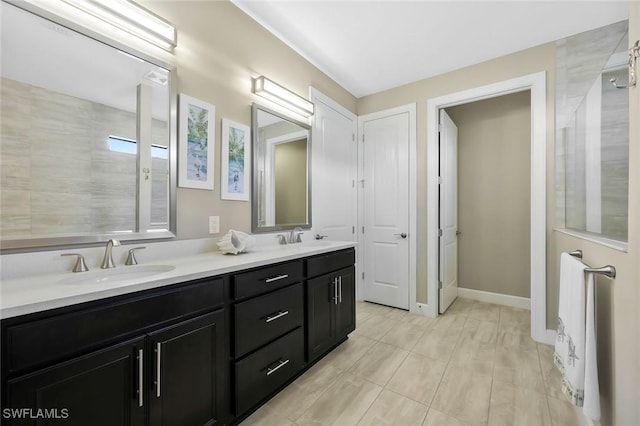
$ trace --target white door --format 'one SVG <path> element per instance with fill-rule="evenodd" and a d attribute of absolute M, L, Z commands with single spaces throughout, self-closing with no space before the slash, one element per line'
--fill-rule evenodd
<path fill-rule="evenodd" d="M 439 244 L 439 312 L 443 314 L 457 296 L 457 257 L 458 253 L 457 238 L 457 143 L 458 129 L 444 109 L 440 109 L 440 137 L 439 142 L 440 160 L 440 179 L 439 192 L 440 196 L 439 215 L 439 227 L 440 231 Z"/>
<path fill-rule="evenodd" d="M 312 138 L 312 163 L 313 187 L 312 191 L 313 227 L 317 234 L 327 236 L 330 240 L 349 241 L 356 241 L 355 228 L 357 224 L 357 191 L 356 187 L 357 171 L 357 144 L 355 140 L 356 124 L 356 116 L 324 96 L 314 96 L 316 110 Z"/>
<path fill-rule="evenodd" d="M 364 187 L 363 192 L 364 244 L 361 248 L 364 252 L 364 300 L 404 309 L 409 309 L 409 238 L 414 238 L 409 232 L 409 160 L 410 116 L 408 112 L 404 112 L 368 120 L 364 116 L 362 126 L 363 138 L 363 169 Z"/>

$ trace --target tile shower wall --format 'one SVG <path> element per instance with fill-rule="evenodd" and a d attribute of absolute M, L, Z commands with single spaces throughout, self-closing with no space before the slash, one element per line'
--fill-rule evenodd
<path fill-rule="evenodd" d="M 618 77 L 621 84 L 626 82 L 625 69 L 604 72 L 613 53 L 626 53 L 628 22 L 623 21 L 557 41 L 556 74 L 556 216 L 560 225 L 568 228 L 598 232 L 605 236 L 621 240 L 627 240 L 628 146 L 628 91 L 615 89 L 609 82 L 610 77 Z M 601 230 L 588 229 L 586 204 L 587 198 L 586 176 L 592 172 L 592 166 L 586 166 L 588 154 L 585 148 L 586 129 L 592 124 L 586 117 L 586 96 L 598 78 L 601 89 L 600 167 L 601 185 Z"/>
<path fill-rule="evenodd" d="M 0 141 L 0 180 L 1 198 L 0 233 L 2 237 L 42 236 L 46 235 L 135 229 L 136 193 L 136 155 L 109 151 L 108 136 L 113 135 L 131 139 L 136 137 L 136 114 L 7 79 L 2 77 L 1 92 L 2 99 Z M 164 218 L 158 207 L 167 205 L 166 174 L 159 173 L 153 184 L 153 210 L 156 221 Z M 167 131 L 166 123 L 154 120 L 152 133 L 153 143 L 165 145 Z M 161 169 L 166 160 L 154 159 L 154 170 Z"/>

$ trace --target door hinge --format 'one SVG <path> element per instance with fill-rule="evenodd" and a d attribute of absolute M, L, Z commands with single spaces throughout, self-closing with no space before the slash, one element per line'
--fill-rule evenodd
<path fill-rule="evenodd" d="M 365 136 L 363 133 L 362 137 L 362 141 L 364 144 L 365 140 Z"/>
<path fill-rule="evenodd" d="M 363 189 L 365 185 L 365 181 L 363 178 L 362 180 L 360 180 L 361 186 Z"/>
<path fill-rule="evenodd" d="M 365 232 L 365 228 L 366 227 L 362 226 L 362 234 L 366 233 Z"/>
<path fill-rule="evenodd" d="M 355 141 L 355 133 L 352 133 L 352 141 Z"/>
<path fill-rule="evenodd" d="M 352 226 L 352 234 L 355 234 L 355 226 Z"/>
<path fill-rule="evenodd" d="M 366 279 L 365 278 L 365 274 L 366 273 L 362 272 L 362 280 Z"/>
<path fill-rule="evenodd" d="M 438 236 L 441 236 L 439 237 L 443 236 L 443 231 L 444 230 L 440 229 L 438 231 Z"/>
<path fill-rule="evenodd" d="M 441 132 L 442 128 L 442 124 L 440 122 L 438 125 L 438 132 Z"/>
<path fill-rule="evenodd" d="M 442 183 L 442 179 L 439 175 L 438 177 L 438 181 L 437 181 L 439 185 Z"/>
<path fill-rule="evenodd" d="M 355 188 L 355 180 L 352 180 L 352 188 Z"/>
<path fill-rule="evenodd" d="M 439 281 L 438 284 L 438 288 L 441 289 L 443 288 L 443 284 L 442 281 Z"/>

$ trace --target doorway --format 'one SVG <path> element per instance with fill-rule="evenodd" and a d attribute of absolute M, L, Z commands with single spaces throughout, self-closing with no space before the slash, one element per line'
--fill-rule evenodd
<path fill-rule="evenodd" d="M 530 136 L 531 113 L 530 90 L 463 104 L 440 110 L 440 175 L 440 224 L 443 234 L 440 238 L 440 280 L 443 284 L 440 294 L 439 310 L 442 314 L 452 296 L 446 295 L 456 292 L 459 296 L 513 307 L 529 309 L 530 293 Z M 458 141 L 451 141 L 456 134 Z M 452 128 L 457 132 L 450 136 Z"/>
<path fill-rule="evenodd" d="M 530 249 L 531 269 L 530 273 L 531 301 L 531 334 L 535 341 L 553 342 L 553 333 L 546 330 L 546 129 L 546 77 L 544 71 L 468 90 L 430 99 L 427 103 L 427 289 L 429 314 L 437 316 L 438 286 L 438 236 L 439 232 L 438 213 L 438 166 L 439 160 L 438 133 L 438 118 L 440 109 L 484 99 L 529 90 L 531 91 L 531 141 L 530 204 L 531 208 L 530 239 Z"/>

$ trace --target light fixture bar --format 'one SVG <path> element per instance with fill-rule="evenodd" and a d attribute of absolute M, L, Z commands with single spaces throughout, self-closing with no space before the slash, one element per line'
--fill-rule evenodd
<path fill-rule="evenodd" d="M 80 10 L 104 21 L 118 28 L 166 50 L 172 50 L 176 45 L 177 36 L 175 27 L 168 22 L 133 2 L 129 0 L 62 0 Z"/>
<path fill-rule="evenodd" d="M 263 76 L 260 76 L 254 79 L 254 93 L 272 101 L 301 115 L 307 117 L 314 115 L 314 104 Z"/>

